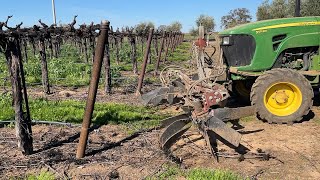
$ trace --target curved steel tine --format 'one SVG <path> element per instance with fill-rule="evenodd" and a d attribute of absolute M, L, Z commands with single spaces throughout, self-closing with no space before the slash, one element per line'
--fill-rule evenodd
<path fill-rule="evenodd" d="M 169 125 L 165 131 L 163 133 L 160 138 L 160 140 L 161 148 L 165 150 L 165 149 L 169 149 L 171 145 L 177 141 L 183 133 L 184 133 L 191 127 L 190 120 L 189 121 L 185 120 L 181 121 L 176 121 Z"/>
<path fill-rule="evenodd" d="M 166 119 L 162 120 L 161 124 L 161 128 L 167 127 L 168 126 L 174 122 L 176 121 L 183 120 L 190 120 L 190 116 L 186 114 L 181 114 L 179 115 L 170 117 Z"/>

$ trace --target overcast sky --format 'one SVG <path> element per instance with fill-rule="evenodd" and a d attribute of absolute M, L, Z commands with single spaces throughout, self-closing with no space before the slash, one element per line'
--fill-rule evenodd
<path fill-rule="evenodd" d="M 174 21 L 180 21 L 183 25 L 183 32 L 188 32 L 195 24 L 195 19 L 201 14 L 206 14 L 215 18 L 216 25 L 216 30 L 220 30 L 220 20 L 222 16 L 227 14 L 231 10 L 237 8 L 245 8 L 249 9 L 254 21 L 257 8 L 264 0 L 177 0 L 163 0 L 159 1 L 145 0 L 88 0 L 55 0 L 57 16 L 57 22 L 64 24 L 71 22 L 74 15 L 78 15 L 78 24 L 94 22 L 98 23 L 103 19 L 108 19 L 113 27 L 133 26 L 139 22 L 150 21 L 154 22 L 156 26 L 169 24 Z M 0 21 L 4 21 L 8 15 L 14 15 L 8 24 L 12 26 L 21 22 L 24 22 L 24 26 L 31 26 L 38 23 L 38 19 L 42 19 L 42 21 L 48 24 L 52 24 L 53 22 L 51 4 L 51 0 L 4 0 L 1 2 Z"/>

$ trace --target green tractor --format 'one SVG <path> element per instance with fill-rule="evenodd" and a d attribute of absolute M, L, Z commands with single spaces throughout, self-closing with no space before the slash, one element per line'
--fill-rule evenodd
<path fill-rule="evenodd" d="M 251 81 L 253 85 L 250 91 L 250 97 L 251 103 L 255 106 L 258 117 L 269 122 L 280 123 L 290 123 L 301 120 L 303 116 L 308 113 L 312 105 L 313 92 L 312 87 L 319 87 L 320 63 L 319 49 L 320 39 L 320 17 L 305 17 L 303 18 L 294 18 L 270 20 L 253 23 L 226 30 L 220 33 L 222 40 L 221 46 L 223 51 L 225 62 L 229 68 L 229 79 L 238 83 L 243 84 L 247 80 Z M 249 87 L 243 85 L 239 87 Z"/>
<path fill-rule="evenodd" d="M 196 53 L 195 57 L 197 74 L 177 66 L 165 69 L 160 75 L 163 87 L 143 95 L 142 100 L 147 104 L 158 105 L 162 103 L 179 104 L 184 111 L 181 115 L 169 118 L 163 121 L 165 129 L 161 137 L 160 142 L 163 148 L 168 148 L 175 141 L 190 127 L 189 122 L 193 122 L 203 135 L 209 146 L 213 149 L 209 144 L 211 136 L 208 135 L 208 131 L 212 131 L 235 148 L 239 147 L 241 135 L 236 131 L 228 126 L 224 122 L 238 119 L 255 113 L 259 119 L 272 123 L 289 124 L 299 121 L 308 114 L 313 103 L 314 94 L 313 89 L 319 88 L 320 62 L 319 48 L 320 44 L 320 17 L 301 17 L 260 21 L 239 26 L 219 32 L 220 44 L 220 59 L 213 60 L 207 56 L 205 50 L 206 44 L 204 30 L 200 27 L 199 39 L 195 44 Z M 242 98 L 250 100 L 251 106 L 228 108 L 228 101 L 233 94 L 237 94 Z"/>

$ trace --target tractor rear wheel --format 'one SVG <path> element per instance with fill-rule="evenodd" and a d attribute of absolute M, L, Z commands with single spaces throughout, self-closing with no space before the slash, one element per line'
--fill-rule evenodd
<path fill-rule="evenodd" d="M 240 80 L 238 81 L 234 81 L 233 84 L 233 91 L 237 97 L 238 98 L 243 102 L 246 104 L 250 104 L 250 96 L 251 88 L 254 82 L 254 80 Z"/>
<path fill-rule="evenodd" d="M 283 69 L 277 68 L 266 72 L 262 75 L 258 77 L 252 87 L 251 94 L 250 93 L 251 104 L 256 107 L 256 111 L 258 118 L 268 121 L 270 123 L 280 123 L 278 124 L 286 123 L 290 124 L 302 120 L 303 116 L 308 114 L 313 103 L 313 96 L 314 96 L 312 87 L 308 80 L 302 75 L 296 71 L 291 69 Z"/>

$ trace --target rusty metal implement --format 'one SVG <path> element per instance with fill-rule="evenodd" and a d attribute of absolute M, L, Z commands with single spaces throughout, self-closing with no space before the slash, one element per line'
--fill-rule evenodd
<path fill-rule="evenodd" d="M 179 139 L 181 135 L 185 133 L 191 126 L 190 122 L 192 121 L 190 120 L 180 120 L 174 122 L 167 127 L 163 133 L 160 138 L 160 142 L 161 148 L 165 150 L 170 148 L 171 145 Z"/>
<path fill-rule="evenodd" d="M 205 140 L 208 147 L 214 156 L 218 157 L 216 144 L 209 142 L 217 139 L 224 143 L 230 147 L 236 149 L 241 146 L 241 139 L 242 135 L 225 122 L 235 120 L 255 114 L 255 108 L 251 106 L 235 108 L 224 108 L 230 95 L 230 85 L 227 83 L 219 83 L 218 77 L 222 76 L 225 70 L 223 66 L 218 66 L 210 67 L 205 65 L 204 50 L 206 46 L 206 42 L 204 38 L 204 29 L 200 26 L 199 38 L 196 44 L 196 54 L 195 58 L 197 67 L 197 75 L 180 67 L 169 67 L 164 69 L 160 74 L 160 78 L 162 87 L 142 95 L 141 99 L 145 105 L 150 105 L 157 106 L 163 103 L 174 104 L 185 112 L 179 115 L 168 118 L 162 121 L 163 134 L 160 137 L 160 145 L 163 150 L 167 151 L 193 124 L 196 127 Z"/>
<path fill-rule="evenodd" d="M 209 118 L 205 123 L 207 130 L 210 130 L 214 132 L 225 140 L 229 143 L 233 145 L 234 147 L 238 147 L 240 143 L 241 138 L 241 134 L 236 131 L 228 126 L 223 121 L 218 118 L 213 116 L 214 117 Z"/>

